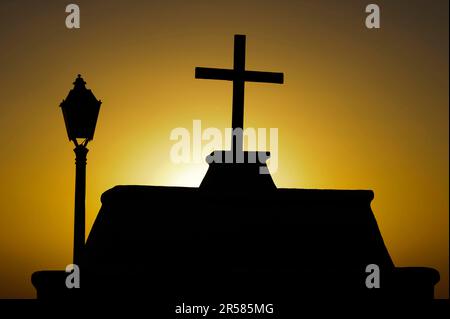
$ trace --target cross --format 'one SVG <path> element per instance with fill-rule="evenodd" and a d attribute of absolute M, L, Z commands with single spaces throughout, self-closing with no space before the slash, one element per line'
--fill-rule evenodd
<path fill-rule="evenodd" d="M 233 69 L 225 69 L 213 68 L 195 67 L 195 78 L 200 79 L 208 79 L 233 81 L 232 119 L 232 128 L 234 133 L 238 129 L 243 130 L 244 116 L 244 94 L 245 82 L 259 82 L 283 84 L 284 77 L 283 73 L 252 71 L 245 70 L 246 39 L 246 35 L 234 35 L 234 64 Z M 243 138 L 242 134 L 237 135 L 233 133 L 232 146 L 232 150 L 236 151 L 237 145 L 243 146 Z"/>

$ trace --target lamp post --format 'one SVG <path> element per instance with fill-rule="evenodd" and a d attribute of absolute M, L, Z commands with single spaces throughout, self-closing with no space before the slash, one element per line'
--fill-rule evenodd
<path fill-rule="evenodd" d="M 74 83 L 74 87 L 69 93 L 67 97 L 60 105 L 62 111 L 69 140 L 75 144 L 76 166 L 75 197 L 74 238 L 73 263 L 79 266 L 82 264 L 82 259 L 85 240 L 85 207 L 86 185 L 86 160 L 88 151 L 87 146 L 88 142 L 93 139 L 95 129 L 101 103 L 101 101 L 96 99 L 92 91 L 86 88 L 86 83 L 79 74 Z"/>

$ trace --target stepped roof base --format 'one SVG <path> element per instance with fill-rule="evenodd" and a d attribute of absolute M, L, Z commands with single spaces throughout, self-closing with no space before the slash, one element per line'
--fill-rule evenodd
<path fill-rule="evenodd" d="M 34 274 L 33 281 L 40 298 L 73 297 L 87 298 L 138 299 L 155 300 L 156 305 L 166 305 L 177 300 L 213 300 L 223 303 L 227 300 L 284 302 L 295 299 L 297 303 L 327 299 L 358 300 L 431 300 L 439 275 L 435 270 L 427 268 L 396 268 L 393 263 L 385 246 L 370 206 L 374 194 L 370 191 L 279 189 L 262 195 L 258 192 L 205 192 L 198 188 L 120 186 L 103 193 L 102 206 L 88 239 L 80 291 L 70 291 L 64 286 L 65 273 L 38 272 Z M 381 273 L 381 289 L 368 289 L 364 283 L 368 274 L 364 271 L 369 263 L 379 265 Z"/>
<path fill-rule="evenodd" d="M 252 152 L 246 152 L 244 163 L 212 163 L 200 187 L 117 186 L 102 195 L 102 206 L 87 240 L 81 272 L 81 289 L 66 289 L 64 272 L 36 272 L 32 279 L 39 298 L 47 299 L 100 298 L 123 300 L 143 300 L 166 318 L 168 309 L 177 302 L 218 303 L 276 303 L 288 313 L 300 305 L 320 300 L 362 300 L 369 303 L 384 300 L 432 300 L 434 288 L 439 279 L 439 272 L 429 268 L 396 268 L 385 245 L 370 205 L 374 195 L 371 190 L 341 190 L 277 189 L 269 174 L 260 174 L 260 168 L 266 166 L 263 153 L 258 163 L 248 161 Z M 380 288 L 368 289 L 366 267 L 375 263 L 380 269 Z"/>

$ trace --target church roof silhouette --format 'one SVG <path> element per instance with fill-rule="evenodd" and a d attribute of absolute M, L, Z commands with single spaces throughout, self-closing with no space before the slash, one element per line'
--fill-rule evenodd
<path fill-rule="evenodd" d="M 230 299 L 244 303 L 269 301 L 284 309 L 284 314 L 295 313 L 298 303 L 326 299 L 377 301 L 398 300 L 431 300 L 434 295 L 434 286 L 439 280 L 439 273 L 434 269 L 422 267 L 396 268 L 389 254 L 370 206 L 375 194 L 370 190 L 329 190 L 277 188 L 270 175 L 260 173 L 270 155 L 267 151 L 256 154 L 257 161 L 250 161 L 252 152 L 242 151 L 242 136 L 238 135 L 233 138 L 232 150 L 218 150 L 210 155 L 208 171 L 199 187 L 117 186 L 105 192 L 101 197 L 102 205 L 85 245 L 84 263 L 81 272 L 81 289 L 68 289 L 65 285 L 66 272 L 62 271 L 39 271 L 33 274 L 32 281 L 40 299 L 105 298 L 109 300 L 140 300 L 151 304 L 163 315 L 179 300 L 198 300 L 224 302 Z M 233 80 L 233 128 L 243 128 L 243 101 L 245 81 L 283 83 L 284 77 L 282 73 L 245 71 L 245 35 L 235 35 L 234 69 L 196 68 L 196 78 Z M 379 288 L 371 286 L 367 281 L 370 274 L 367 270 L 371 264 L 379 268 Z M 217 162 L 212 159 L 219 155 L 225 158 L 231 151 L 233 162 Z M 241 154 L 242 162 L 235 161 Z"/>

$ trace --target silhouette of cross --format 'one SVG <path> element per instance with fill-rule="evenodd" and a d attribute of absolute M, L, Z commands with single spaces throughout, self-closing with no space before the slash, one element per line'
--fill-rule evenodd
<path fill-rule="evenodd" d="M 195 72 L 195 78 L 200 79 L 208 79 L 233 81 L 232 119 L 232 124 L 233 132 L 239 128 L 243 131 L 244 111 L 244 94 L 245 82 L 259 82 L 283 84 L 284 77 L 283 73 L 252 71 L 245 70 L 246 39 L 246 35 L 234 35 L 234 64 L 233 69 L 226 69 L 212 68 L 196 67 Z M 240 135 L 233 134 L 232 150 L 236 151 L 236 145 L 243 145 L 243 138 L 242 134 Z"/>

